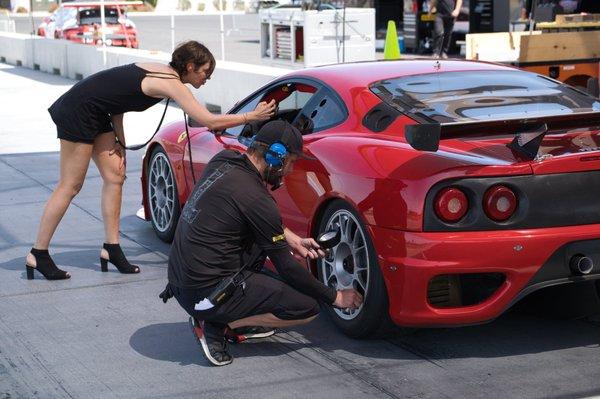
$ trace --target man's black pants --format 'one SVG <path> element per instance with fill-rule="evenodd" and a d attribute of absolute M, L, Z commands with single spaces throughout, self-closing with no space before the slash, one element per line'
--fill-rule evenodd
<path fill-rule="evenodd" d="M 434 27 L 434 39 L 433 54 L 439 56 L 443 54 L 447 55 L 449 50 L 455 19 L 454 17 L 450 16 L 442 16 L 438 14 L 435 18 Z"/>
<path fill-rule="evenodd" d="M 184 289 L 170 285 L 175 298 L 186 312 L 193 317 L 215 324 L 223 325 L 246 317 L 263 314 L 270 313 L 283 320 L 302 320 L 318 314 L 319 310 L 318 303 L 312 298 L 299 292 L 284 282 L 263 273 L 243 272 L 247 277 L 245 281 L 245 287 L 237 287 L 231 298 L 224 303 L 210 310 L 200 311 L 194 309 L 195 305 L 210 294 L 213 288 L 201 289 Z"/>

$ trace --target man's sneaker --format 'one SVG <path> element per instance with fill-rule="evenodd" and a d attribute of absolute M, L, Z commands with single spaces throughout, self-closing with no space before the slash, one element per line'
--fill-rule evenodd
<path fill-rule="evenodd" d="M 274 328 L 257 326 L 255 327 L 242 327 L 235 329 L 226 328 L 224 333 L 227 340 L 232 343 L 240 343 L 246 340 L 250 339 L 254 339 L 265 338 L 274 335 L 276 331 Z"/>
<path fill-rule="evenodd" d="M 232 363 L 233 357 L 227 352 L 227 342 L 223 333 L 223 330 L 204 322 L 191 317 L 188 319 L 193 333 L 201 347 L 206 358 L 213 366 L 223 366 Z"/>

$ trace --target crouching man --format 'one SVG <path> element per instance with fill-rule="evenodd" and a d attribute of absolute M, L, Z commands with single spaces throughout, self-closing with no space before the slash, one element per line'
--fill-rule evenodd
<path fill-rule="evenodd" d="M 303 157 L 302 136 L 298 130 L 285 121 L 272 121 L 264 125 L 256 135 L 246 154 L 225 150 L 216 155 L 207 165 L 201 178 L 197 183 L 182 212 L 171 249 L 168 268 L 169 290 L 190 316 L 190 321 L 207 359 L 212 365 L 221 366 L 231 363 L 233 359 L 227 349 L 227 341 L 233 342 L 272 335 L 277 327 L 283 328 L 309 322 L 315 318 L 319 311 L 318 301 L 341 308 L 358 308 L 362 302 L 362 295 L 353 289 L 336 290 L 319 282 L 289 252 L 313 259 L 325 255 L 313 238 L 301 238 L 282 226 L 281 216 L 268 188 L 278 188 L 283 176 L 291 171 L 298 157 Z M 240 271 L 252 252 L 259 252 L 261 262 L 268 256 L 282 280 L 251 270 L 244 269 L 241 274 L 244 280 L 222 304 L 200 311 L 197 304 L 209 296 L 220 282 Z"/>

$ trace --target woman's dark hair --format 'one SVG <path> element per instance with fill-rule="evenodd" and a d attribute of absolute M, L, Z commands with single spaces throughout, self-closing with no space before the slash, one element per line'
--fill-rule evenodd
<path fill-rule="evenodd" d="M 180 77 L 186 73 L 186 67 L 188 63 L 193 63 L 195 72 L 204 64 L 209 63 L 209 69 L 207 72 L 207 76 L 211 75 L 215 68 L 216 62 L 214 56 L 207 47 L 200 43 L 192 40 L 179 44 L 173 52 L 172 55 L 172 59 L 169 64 L 173 68 L 176 70 Z"/>

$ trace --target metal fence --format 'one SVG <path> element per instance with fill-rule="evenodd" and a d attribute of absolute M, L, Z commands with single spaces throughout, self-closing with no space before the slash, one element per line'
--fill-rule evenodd
<path fill-rule="evenodd" d="M 12 33 L 16 32 L 15 23 L 15 21 L 7 19 L 0 17 L 0 31 L 5 32 L 12 32 Z"/>

